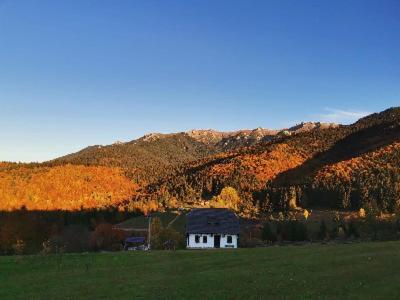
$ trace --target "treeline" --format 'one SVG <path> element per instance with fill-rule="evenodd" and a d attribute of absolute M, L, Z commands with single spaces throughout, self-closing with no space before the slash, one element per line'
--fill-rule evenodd
<path fill-rule="evenodd" d="M 0 255 L 25 254 L 59 254 L 73 252 L 102 251 L 120 251 L 126 249 L 125 238 L 135 235 L 145 237 L 147 245 L 147 232 L 132 232 L 119 229 L 114 225 L 131 218 L 140 217 L 140 213 L 125 212 L 117 209 L 97 210 L 84 210 L 75 212 L 67 211 L 30 211 L 23 209 L 10 212 L 0 212 Z M 185 248 L 186 244 L 184 234 L 161 222 L 160 218 L 156 216 L 151 219 L 151 249 L 171 249 Z"/>
<path fill-rule="evenodd" d="M 32 254 L 42 252 L 54 253 L 63 252 L 75 252 L 103 250 L 121 250 L 126 233 L 114 229 L 112 224 L 114 224 L 138 215 L 137 213 L 122 212 L 116 209 L 98 210 L 85 210 L 73 212 L 69 211 L 30 211 L 23 209 L 10 212 L 0 212 L 0 254 Z"/>
<path fill-rule="evenodd" d="M 321 218 L 313 218 L 311 213 L 304 209 L 305 214 L 301 216 L 289 213 L 285 215 L 281 213 L 279 217 L 275 219 L 272 215 L 260 226 L 256 226 L 244 229 L 241 233 L 240 244 L 243 247 L 267 246 L 273 244 L 322 241 L 323 242 L 346 242 L 360 240 L 368 241 L 373 240 L 398 240 L 400 237 L 400 216 L 398 213 L 394 215 L 382 217 L 379 212 L 373 209 L 364 210 L 360 209 L 357 216 L 343 218 L 343 215 L 336 212 L 329 217 Z"/>

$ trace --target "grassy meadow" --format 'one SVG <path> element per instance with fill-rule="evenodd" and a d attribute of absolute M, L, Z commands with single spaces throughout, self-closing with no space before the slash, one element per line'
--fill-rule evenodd
<path fill-rule="evenodd" d="M 129 252 L 24 256 L 18 257 L 14 256 L 0 257 L 0 299 L 131 299 L 135 298 L 160 299 L 222 299 L 299 298 L 364 299 L 368 298 L 395 299 L 400 295 L 400 242 L 378 242 L 331 245 L 286 246 L 277 247 L 230 250 Z"/>
<path fill-rule="evenodd" d="M 185 233 L 186 216 L 186 212 L 182 213 L 178 213 L 171 211 L 165 212 L 156 212 L 152 213 L 152 218 L 158 218 L 164 227 L 168 227 L 169 226 L 174 229 L 181 233 Z M 147 229 L 149 220 L 146 216 L 141 215 L 136 217 L 131 218 L 119 224 L 122 227 L 127 227 L 139 229 Z"/>

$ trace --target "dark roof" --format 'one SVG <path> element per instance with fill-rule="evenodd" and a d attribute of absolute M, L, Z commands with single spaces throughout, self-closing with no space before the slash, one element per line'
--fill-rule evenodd
<path fill-rule="evenodd" d="M 130 243 L 143 243 L 145 241 L 145 237 L 129 237 L 125 239 L 125 242 Z"/>
<path fill-rule="evenodd" d="M 189 212 L 186 216 L 186 233 L 213 234 L 239 234 L 240 228 L 239 224 L 239 220 L 235 213 L 229 209 L 219 208 L 205 208 L 203 209 L 194 209 Z"/>

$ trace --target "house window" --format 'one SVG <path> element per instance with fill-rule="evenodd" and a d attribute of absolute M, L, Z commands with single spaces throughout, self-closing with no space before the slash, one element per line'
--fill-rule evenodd
<path fill-rule="evenodd" d="M 200 236 L 199 235 L 195 235 L 195 243 L 199 243 L 200 241 Z"/>
<path fill-rule="evenodd" d="M 232 236 L 227 236 L 227 243 L 230 244 L 232 243 Z"/>
<path fill-rule="evenodd" d="M 203 236 L 203 243 L 207 243 L 207 236 Z"/>

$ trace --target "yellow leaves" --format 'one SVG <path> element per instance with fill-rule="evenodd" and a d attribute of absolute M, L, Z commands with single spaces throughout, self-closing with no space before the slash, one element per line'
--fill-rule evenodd
<path fill-rule="evenodd" d="M 303 212 L 303 217 L 304 215 L 305 220 L 307 220 L 310 214 L 306 208 Z"/>
<path fill-rule="evenodd" d="M 364 208 L 360 208 L 358 212 L 358 216 L 361 218 L 365 218 L 366 216 L 366 212 Z"/>
<path fill-rule="evenodd" d="M 211 207 L 220 208 L 230 208 L 234 210 L 238 210 L 241 200 L 237 192 L 234 188 L 230 187 L 224 187 L 219 195 L 213 198 L 210 204 Z"/>
<path fill-rule="evenodd" d="M 125 177 L 121 170 L 117 168 L 77 166 L 73 165 L 64 165 L 66 166 L 25 168 L 25 166 L 6 171 L 0 171 L 0 194 L 1 198 L 0 205 L 0 210 L 9 210 L 18 209 L 23 206 L 30 210 L 72 210 L 105 208 L 109 206 L 116 206 L 125 200 L 129 200 L 134 194 L 138 187 Z"/>

